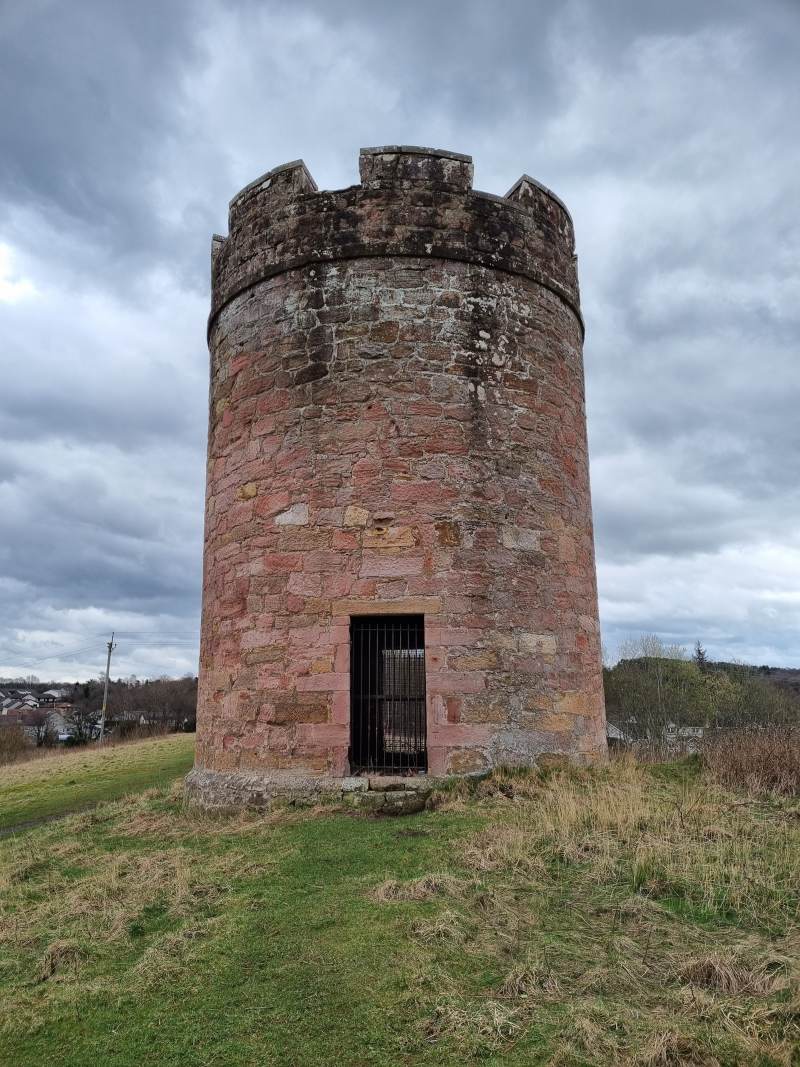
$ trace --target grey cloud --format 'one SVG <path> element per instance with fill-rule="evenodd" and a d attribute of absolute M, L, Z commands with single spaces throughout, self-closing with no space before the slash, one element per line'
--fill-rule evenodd
<path fill-rule="evenodd" d="M 128 244 L 151 225 L 141 193 L 156 163 L 152 149 L 160 139 L 178 134 L 175 117 L 163 102 L 173 93 L 176 77 L 194 60 L 192 4 L 179 1 L 163 4 L 150 0 L 135 4 L 87 0 L 68 6 L 52 1 L 13 6 L 0 15 L 0 34 L 4 60 L 0 72 L 0 91 L 6 101 L 15 100 L 15 107 L 4 109 L 3 135 L 4 145 L 0 178 L 6 196 L 78 222 L 103 231 Z"/>
<path fill-rule="evenodd" d="M 273 165 L 303 155 L 322 187 L 355 182 L 359 146 L 394 142 L 432 144 L 474 154 L 477 186 L 501 194 L 526 170 L 563 195 L 575 218 L 585 315 L 588 413 L 604 635 L 611 646 L 633 630 L 653 631 L 688 644 L 700 635 L 715 655 L 790 662 L 799 612 L 787 593 L 800 579 L 795 529 L 800 440 L 796 362 L 800 281 L 796 187 L 800 151 L 787 126 L 800 105 L 800 14 L 794 0 L 597 4 L 463 1 L 393 5 L 351 0 L 81 2 L 66 6 L 43 0 L 0 11 L 0 91 L 16 104 L 0 117 L 0 243 L 11 248 L 12 268 L 36 287 L 36 297 L 3 303 L 0 277 L 0 602 L 0 668 L 74 643 L 109 626 L 191 632 L 197 629 L 207 371 L 204 333 L 210 232 L 225 230 L 227 201 L 238 188 Z M 129 645 L 121 671 L 186 670 L 187 648 L 162 641 Z"/>

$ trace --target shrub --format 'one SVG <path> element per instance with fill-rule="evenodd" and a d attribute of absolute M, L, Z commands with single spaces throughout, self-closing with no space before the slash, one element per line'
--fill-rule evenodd
<path fill-rule="evenodd" d="M 723 785 L 758 795 L 800 796 L 800 728 L 788 726 L 765 726 L 721 731 L 704 741 L 702 748 L 703 763 L 714 778 Z"/>
<path fill-rule="evenodd" d="M 0 725 L 0 765 L 14 762 L 30 756 L 32 747 L 23 729 L 18 724 Z"/>

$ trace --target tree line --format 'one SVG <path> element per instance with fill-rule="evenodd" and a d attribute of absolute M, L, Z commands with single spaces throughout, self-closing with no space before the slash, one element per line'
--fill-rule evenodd
<path fill-rule="evenodd" d="M 154 680 L 118 679 L 109 683 L 106 717 L 107 726 L 116 734 L 123 736 L 129 732 L 146 729 L 167 731 L 194 730 L 196 719 L 197 691 L 197 678 L 189 675 L 176 679 L 164 676 Z M 104 679 L 98 678 L 70 685 L 66 699 L 72 706 L 65 717 L 75 730 L 78 740 L 85 740 L 94 730 L 99 721 L 103 698 Z"/>
<path fill-rule="evenodd" d="M 654 740 L 662 738 L 671 724 L 681 727 L 701 726 L 706 730 L 755 726 L 795 726 L 800 724 L 800 702 L 796 694 L 771 682 L 758 668 L 732 663 L 718 664 L 709 660 L 699 640 L 692 655 L 682 646 L 665 644 L 655 634 L 626 643 L 615 666 L 605 666 L 603 671 L 607 718 L 631 740 Z"/>

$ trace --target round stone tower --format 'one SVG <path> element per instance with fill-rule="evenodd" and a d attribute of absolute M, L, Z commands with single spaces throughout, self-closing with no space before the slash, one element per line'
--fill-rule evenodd
<path fill-rule="evenodd" d="M 585 761 L 605 754 L 606 746 L 586 436 L 580 311 L 572 219 L 559 198 L 525 175 L 504 198 L 473 190 L 471 157 L 423 148 L 395 146 L 361 150 L 359 186 L 320 193 L 302 160 L 277 167 L 241 191 L 230 204 L 229 236 L 212 242 L 211 387 L 197 757 L 189 791 L 205 805 L 251 803 L 298 789 L 363 788 L 371 775 L 469 773 L 500 764 L 531 764 L 543 753 L 560 753 Z"/>

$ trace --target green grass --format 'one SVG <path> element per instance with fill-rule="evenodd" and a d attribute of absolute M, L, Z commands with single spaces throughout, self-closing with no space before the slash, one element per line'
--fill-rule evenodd
<path fill-rule="evenodd" d="M 123 1067 L 148 1063 L 194 1067 L 463 1065 L 798 1064 L 800 947 L 796 934 L 800 883 L 800 821 L 790 803 L 753 802 L 720 792 L 699 774 L 663 774 L 622 764 L 592 771 L 559 771 L 546 776 L 497 774 L 478 786 L 463 785 L 441 797 L 438 809 L 412 817 L 377 820 L 330 808 L 265 816 L 208 817 L 185 808 L 178 786 L 116 801 L 0 843 L 0 1064 Z"/>
<path fill-rule="evenodd" d="M 167 785 L 179 776 L 185 775 L 192 766 L 194 755 L 194 734 L 176 734 L 165 737 L 103 747 L 95 746 L 52 753 L 44 757 L 0 768 L 0 830 L 56 816 L 151 787 Z"/>

